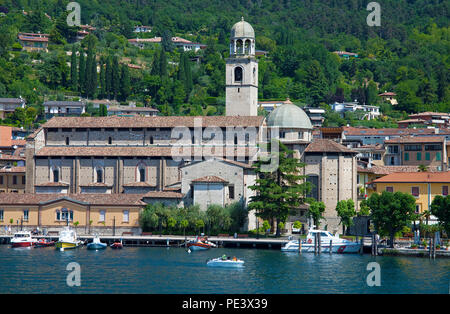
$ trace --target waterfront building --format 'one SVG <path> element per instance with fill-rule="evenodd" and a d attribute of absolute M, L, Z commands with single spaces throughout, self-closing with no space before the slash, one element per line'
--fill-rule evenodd
<path fill-rule="evenodd" d="M 402 137 L 390 139 L 385 141 L 386 150 L 385 159 L 385 165 L 410 165 L 417 166 L 421 165 L 430 166 L 436 166 L 441 171 L 446 171 L 448 167 L 447 160 L 447 141 L 445 137 L 433 136 L 435 137 Z"/>
<path fill-rule="evenodd" d="M 25 184 L 26 180 L 25 171 L 25 166 L 5 166 L 0 168 L 0 193 L 25 193 Z"/>
<path fill-rule="evenodd" d="M 418 172 L 414 173 L 393 173 L 382 177 L 375 180 L 370 183 L 373 187 L 374 192 L 379 193 L 383 191 L 394 192 L 401 192 L 410 194 L 416 198 L 416 213 L 422 213 L 430 210 L 431 203 L 436 195 L 448 196 L 448 194 L 450 183 L 450 172 Z M 431 215 L 428 221 L 432 224 L 437 223 L 437 218 Z"/>
<path fill-rule="evenodd" d="M 30 194 L 0 193 L 0 218 L 0 226 L 11 225 L 20 225 L 29 230 L 38 227 L 42 230 L 46 229 L 50 232 L 59 230 L 67 224 L 67 220 L 71 224 L 78 222 L 77 227 L 85 233 L 92 232 L 111 233 L 114 227 L 117 235 L 122 235 L 122 231 L 139 233 L 139 214 L 146 204 L 142 200 L 142 195 L 133 194 L 129 195 L 125 194 L 69 194 L 65 195 L 51 194 Z"/>
<path fill-rule="evenodd" d="M 130 195 L 145 203 L 161 202 L 168 205 L 179 206 L 198 204 L 203 211 L 211 204 L 225 206 L 234 202 L 240 202 L 247 205 L 254 192 L 249 187 L 255 184 L 256 176 L 251 164 L 257 159 L 261 145 L 274 136 L 294 151 L 293 156 L 306 164 L 302 170 L 314 187 L 309 196 L 325 203 L 326 209 L 322 226 L 333 232 L 340 232 L 339 221 L 335 209 L 338 200 L 357 199 L 357 152 L 327 138 L 313 138 L 313 124 L 303 109 L 287 101 L 273 110 L 268 117 L 257 116 L 258 94 L 258 63 L 255 57 L 255 40 L 254 31 L 250 24 L 242 20 L 233 26 L 231 33 L 230 56 L 226 61 L 226 115 L 197 117 L 157 116 L 57 117 L 53 117 L 27 138 L 26 161 L 26 195 L 51 195 L 55 198 L 69 198 L 84 202 L 82 198 L 91 196 L 99 207 L 102 194 L 105 201 Z M 285 228 L 291 231 L 291 223 L 300 218 L 306 225 L 308 205 L 304 204 L 289 218 Z M 251 230 L 262 224 L 251 210 L 244 230 Z M 104 206 L 106 215 L 110 209 Z"/>

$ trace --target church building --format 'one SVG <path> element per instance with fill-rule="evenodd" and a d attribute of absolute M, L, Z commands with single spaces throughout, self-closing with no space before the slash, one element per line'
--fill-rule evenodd
<path fill-rule="evenodd" d="M 167 205 L 182 206 L 198 204 L 203 211 L 211 204 L 225 206 L 234 202 L 242 202 L 246 206 L 255 192 L 248 188 L 255 184 L 256 176 L 251 164 L 258 158 L 259 146 L 273 129 L 278 131 L 278 138 L 294 152 L 294 156 L 307 164 L 303 170 L 314 187 L 310 196 L 325 203 L 326 209 L 321 227 L 333 232 L 340 232 L 341 228 L 335 210 L 338 201 L 352 198 L 357 204 L 356 179 L 356 152 L 330 140 L 312 138 L 312 122 L 301 108 L 289 102 L 275 109 L 267 118 L 257 115 L 258 93 L 258 62 L 255 56 L 255 33 L 251 25 L 242 19 L 232 27 L 230 42 L 230 56 L 226 61 L 226 115 L 197 117 L 159 116 L 58 117 L 54 117 L 27 138 L 26 151 L 26 192 L 23 199 L 37 200 L 35 204 L 28 204 L 22 209 L 28 211 L 39 210 L 41 202 L 50 202 L 60 200 L 72 200 L 65 204 L 70 213 L 71 202 L 88 204 L 83 195 L 91 195 L 89 200 L 95 200 L 96 207 L 101 198 L 120 203 L 128 217 L 130 211 L 125 208 L 128 203 L 134 214 L 141 204 L 161 202 Z M 51 218 L 39 215 L 57 215 L 50 210 L 35 212 L 26 212 L 31 217 L 40 217 L 33 221 L 29 221 L 27 226 L 53 227 Z M 13 198 L 0 194 L 0 204 L 3 208 L 4 222 L 0 221 L 0 226 L 8 222 L 8 206 L 14 207 L 15 218 L 22 205 L 11 205 Z M 301 208 L 296 216 L 290 217 L 286 225 L 288 232 L 296 219 L 306 223 L 306 206 Z M 244 230 L 254 230 L 258 224 L 254 213 L 250 212 Z M 78 206 L 72 213 L 83 217 L 70 217 L 74 221 L 87 222 L 86 214 Z M 108 208 L 102 207 L 102 217 L 108 216 Z M 137 197 L 142 203 L 138 201 L 130 195 Z"/>

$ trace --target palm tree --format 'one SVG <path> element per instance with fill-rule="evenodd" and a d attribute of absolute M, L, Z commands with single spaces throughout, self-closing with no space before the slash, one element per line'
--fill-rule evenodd
<path fill-rule="evenodd" d="M 422 164 L 418 166 L 418 171 L 421 172 L 426 172 L 428 171 L 428 167 Z"/>

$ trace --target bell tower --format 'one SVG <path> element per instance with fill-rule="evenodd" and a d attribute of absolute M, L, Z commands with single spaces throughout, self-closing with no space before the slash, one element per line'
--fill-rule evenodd
<path fill-rule="evenodd" d="M 258 63 L 255 57 L 255 35 L 252 26 L 242 18 L 242 20 L 234 25 L 231 30 L 230 47 L 230 56 L 226 61 L 226 116 L 257 116 L 258 86 Z"/>

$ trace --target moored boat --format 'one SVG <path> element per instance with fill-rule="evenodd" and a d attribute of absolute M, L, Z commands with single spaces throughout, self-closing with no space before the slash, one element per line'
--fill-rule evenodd
<path fill-rule="evenodd" d="M 205 250 L 209 249 L 213 247 L 217 247 L 217 245 L 207 240 L 207 237 L 197 237 L 193 240 L 188 242 L 187 244 L 187 248 L 191 250 Z"/>
<path fill-rule="evenodd" d="M 106 243 L 101 242 L 99 236 L 97 235 L 95 236 L 94 237 L 93 242 L 87 244 L 87 249 L 91 250 L 95 250 L 106 249 L 107 245 Z"/>
<path fill-rule="evenodd" d="M 301 240 L 301 252 L 305 252 L 314 253 L 316 234 L 320 234 L 321 241 L 320 242 L 321 248 L 321 252 L 325 253 L 329 253 L 331 248 L 332 253 L 359 253 L 361 245 L 357 242 L 353 242 L 345 239 L 342 239 L 336 236 L 325 230 L 319 230 L 311 229 L 308 233 L 306 240 Z M 299 240 L 291 240 L 282 247 L 280 251 L 287 252 L 299 252 Z M 331 241 L 331 247 L 329 246 Z"/>
<path fill-rule="evenodd" d="M 113 249 L 121 249 L 123 248 L 122 239 L 120 242 L 116 241 L 109 246 Z"/>
<path fill-rule="evenodd" d="M 231 258 L 224 255 L 224 256 L 217 258 L 211 259 L 206 262 L 207 266 L 218 267 L 243 267 L 244 265 L 244 261 L 236 258 L 236 257 Z"/>
<path fill-rule="evenodd" d="M 36 248 L 41 247 L 46 247 L 53 246 L 55 245 L 55 241 L 50 241 L 46 239 L 40 239 L 34 243 L 34 247 Z"/>
<path fill-rule="evenodd" d="M 74 249 L 80 246 L 81 245 L 81 241 L 77 239 L 77 237 L 76 232 L 68 227 L 67 227 L 60 231 L 58 240 L 56 243 L 56 249 L 62 250 L 69 249 Z"/>
<path fill-rule="evenodd" d="M 27 231 L 21 231 L 16 233 L 15 233 L 12 239 L 11 240 L 11 247 L 15 248 L 18 247 L 31 247 L 37 240 L 32 238 L 31 236 L 31 232 Z"/>

